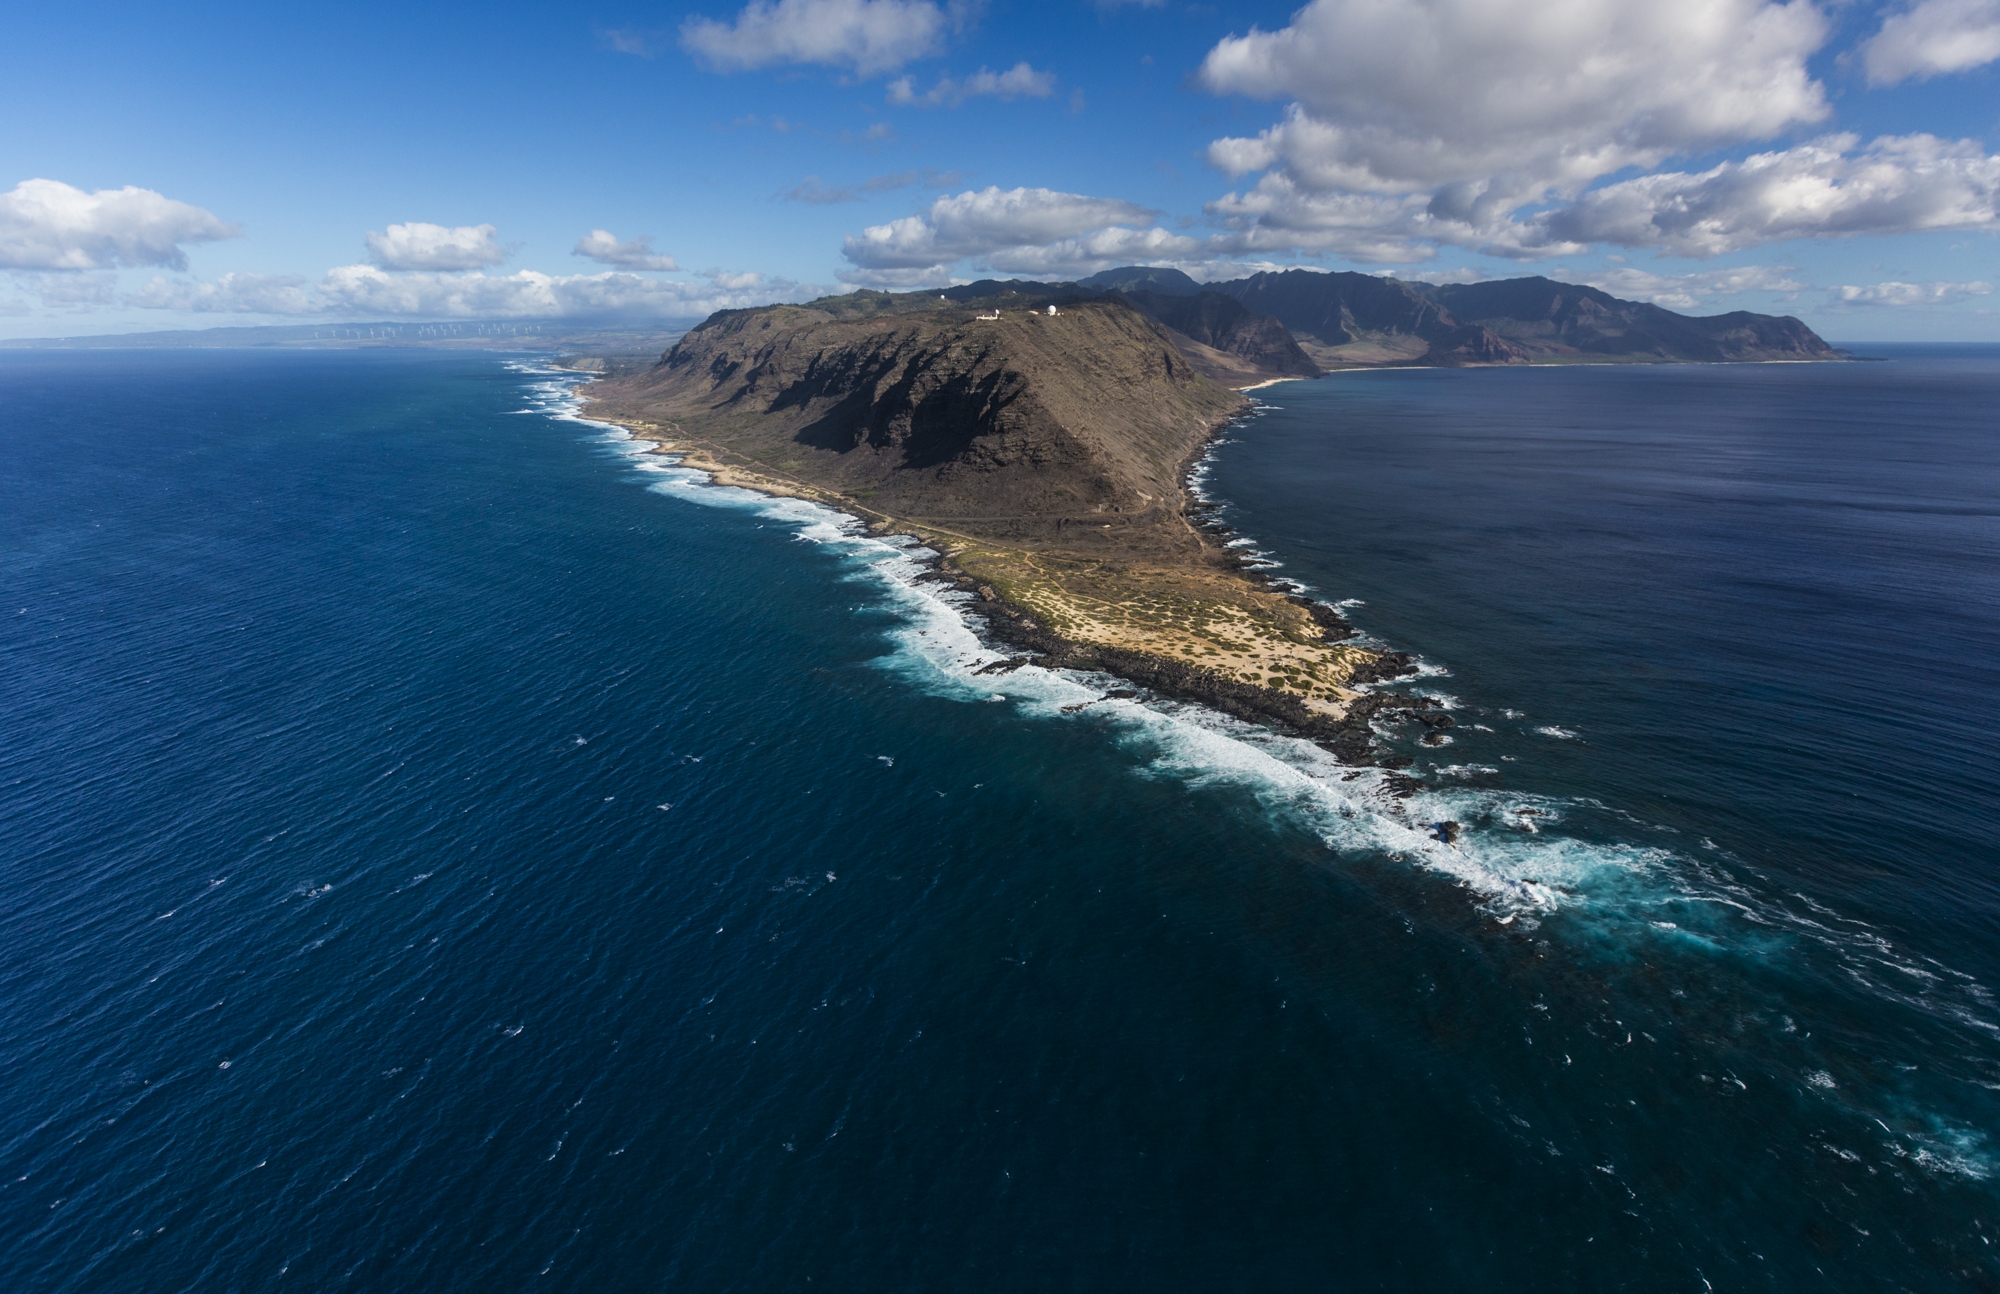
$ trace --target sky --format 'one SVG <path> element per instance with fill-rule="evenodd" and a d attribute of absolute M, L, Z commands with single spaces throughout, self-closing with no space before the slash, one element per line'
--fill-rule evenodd
<path fill-rule="evenodd" d="M 12 7 L 0 47 L 0 338 L 252 324 L 541 317 L 671 319 L 864 287 L 906 289 L 988 277 L 1066 279 L 1125 264 L 1173 265 L 1205 281 L 1294 266 L 1457 283 L 1538 273 L 1700 315 L 1742 309 L 1797 315 L 1833 341 L 2000 340 L 2000 0 L 1353 0 L 1205 5 L 1146 0 L 1037 4 L 990 0 L 721 0 L 689 5 L 101 3 Z"/>

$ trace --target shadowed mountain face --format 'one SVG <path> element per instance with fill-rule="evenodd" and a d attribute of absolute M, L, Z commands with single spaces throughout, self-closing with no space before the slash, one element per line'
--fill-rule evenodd
<path fill-rule="evenodd" d="M 1214 284 L 1210 290 L 1230 295 L 1257 312 L 1278 318 L 1297 337 L 1310 338 L 1323 346 L 1339 346 L 1355 342 L 1365 333 L 1390 333 L 1428 340 L 1447 335 L 1457 326 L 1444 309 L 1411 286 L 1397 280 L 1349 272 L 1332 273 L 1292 270 Z"/>
<path fill-rule="evenodd" d="M 1157 322 L 1120 294 L 1080 295 L 1075 285 L 989 284 L 975 301 L 959 305 L 947 292 L 855 293 L 810 304 L 718 313 L 688 334 L 649 371 L 593 384 L 591 414 L 620 422 L 724 484 L 817 499 L 865 517 L 877 528 L 916 536 L 940 555 L 939 574 L 975 597 L 991 631 L 1049 664 L 1111 672 L 1145 686 L 1326 741 L 1355 759 L 1368 755 L 1371 717 L 1392 699 L 1362 697 L 1351 685 L 1403 672 L 1407 661 L 1342 642 L 1354 632 L 1338 615 L 1242 571 L 1243 559 L 1189 519 L 1185 471 L 1216 429 L 1251 403 L 1205 377 L 1188 349 L 1229 361 L 1235 357 Z M 1144 304 L 1214 342 L 1255 347 L 1260 336 L 1298 354 L 1283 326 L 1215 293 L 1188 299 L 1142 293 Z"/>
<path fill-rule="evenodd" d="M 1205 290 L 1195 295 L 1165 295 L 1145 290 L 1130 290 L 1118 294 L 1135 309 L 1194 345 L 1182 347 L 1184 354 L 1209 377 L 1223 384 L 1241 386 L 1277 378 L 1319 376 L 1321 371 L 1277 318 L 1257 312 L 1230 296 Z"/>
<path fill-rule="evenodd" d="M 1129 293 L 1137 291 L 1151 292 L 1164 296 L 1199 296 L 1205 288 L 1181 270 L 1159 267 L 1127 267 L 1121 269 L 1107 270 L 1077 281 L 1077 287 Z"/>
<path fill-rule="evenodd" d="M 1597 289 L 1534 277 L 1479 284 L 1435 287 L 1361 274 L 1292 270 L 1210 285 L 1257 311 L 1280 319 L 1314 361 L 1328 368 L 1390 363 L 1469 364 L 1610 360 L 1715 362 L 1784 359 L 1833 359 L 1836 352 L 1798 319 L 1741 312 L 1709 317 L 1687 317 L 1650 304 L 1621 300 Z"/>
<path fill-rule="evenodd" d="M 717 313 L 687 335 L 654 367 L 595 387 L 611 417 L 670 426 L 742 464 L 860 499 L 883 511 L 1014 544 L 1110 545 L 1183 541 L 1181 470 L 1214 426 L 1244 405 L 1228 387 L 1316 374 L 1322 368 L 1388 364 L 1479 365 L 1542 362 L 1832 359 L 1836 353 L 1799 320 L 1746 313 L 1696 318 L 1542 278 L 1434 288 L 1366 274 L 1295 271 L 1259 274 L 1189 294 L 1009 280 L 908 293 L 858 292 L 813 303 Z M 1095 276 L 1123 282 L 1171 280 L 1166 270 Z"/>
<path fill-rule="evenodd" d="M 1306 602 L 1241 573 L 1236 555 L 1206 539 L 1189 518 L 1184 472 L 1216 428 L 1250 403 L 1219 383 L 1280 365 L 1302 376 L 1315 371 L 1313 345 L 1333 363 L 1509 364 L 1536 358 L 1734 358 L 1832 353 L 1798 321 L 1741 314 L 1700 321 L 1540 279 L 1440 292 L 1360 274 L 1257 276 L 1191 295 L 1096 291 L 1073 284 L 990 282 L 905 294 L 858 292 L 811 303 L 718 313 L 687 334 L 653 368 L 593 385 L 596 410 L 730 484 L 827 501 L 929 543 L 1003 638 L 1060 664 L 1099 669 L 1366 753 L 1371 700 L 1351 690 L 1357 680 L 1392 676 L 1403 663 L 1334 641 L 1347 627 L 1327 625 Z"/>
<path fill-rule="evenodd" d="M 1120 299 L 1078 301 L 1058 312 L 1000 309 L 991 318 L 923 293 L 902 297 L 832 298 L 808 308 L 785 306 L 718 314 L 688 334 L 650 371 L 593 387 L 607 415 L 669 426 L 756 466 L 861 499 L 878 510 L 1012 542 L 1121 543 L 1148 532 L 1193 538 L 1180 519 L 1182 469 L 1216 424 L 1243 406 L 1242 398 L 1203 377 L 1164 330 Z"/>
<path fill-rule="evenodd" d="M 1681 315 L 1652 304 L 1624 301 L 1592 287 L 1559 283 L 1541 276 L 1481 284 L 1447 285 L 1429 290 L 1434 299 L 1461 321 L 1485 327 L 1532 354 L 1634 356 L 1717 362 L 1747 359 L 1833 359 L 1833 350 L 1799 319 L 1738 312 L 1704 318 Z"/>

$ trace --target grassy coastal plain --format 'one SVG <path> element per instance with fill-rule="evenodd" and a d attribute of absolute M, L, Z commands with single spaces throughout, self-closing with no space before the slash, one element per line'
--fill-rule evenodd
<path fill-rule="evenodd" d="M 943 555 L 939 572 L 973 593 L 998 636 L 1061 664 L 1097 668 L 1246 715 L 1279 720 L 1347 746 L 1361 740 L 1355 683 L 1397 671 L 1397 659 L 1344 643 L 1352 631 L 1331 612 L 1273 588 L 1197 520 L 1185 476 L 1216 431 L 1249 409 L 1248 398 L 1203 376 L 1169 332 L 1119 300 L 1079 300 L 1057 305 L 949 301 L 927 294 L 857 294 L 801 307 L 783 306 L 718 315 L 686 335 L 654 369 L 596 383 L 586 390 L 589 417 L 616 423 L 729 485 L 819 501 L 866 519 L 878 532 L 912 534 Z"/>

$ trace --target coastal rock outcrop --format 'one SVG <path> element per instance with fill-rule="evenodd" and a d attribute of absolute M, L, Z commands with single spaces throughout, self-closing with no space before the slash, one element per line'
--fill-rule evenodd
<path fill-rule="evenodd" d="M 1441 288 L 1352 273 L 1278 272 L 1203 288 L 1177 271 L 1116 272 L 1089 285 L 986 281 L 915 293 L 858 292 L 808 303 L 715 313 L 642 372 L 612 372 L 590 387 L 594 415 L 620 422 L 729 484 L 823 500 L 864 517 L 878 533 L 914 534 L 943 555 L 934 576 L 957 584 L 1000 638 L 1052 665 L 1108 671 L 1140 685 L 1307 734 L 1355 761 L 1371 755 L 1374 724 L 1414 718 L 1428 747 L 1450 743 L 1454 721 L 1430 700 L 1364 689 L 1415 672 L 1410 656 L 1360 645 L 1340 613 L 1273 584 L 1235 547 L 1214 511 L 1190 497 L 1186 475 L 1214 431 L 1252 406 L 1236 387 L 1359 365 L 1837 358 L 1802 322 L 1740 312 L 1702 320 L 1542 278 Z M 1407 768 L 1412 757 L 1393 754 L 1381 765 Z M 1418 783 L 1390 778 L 1399 795 Z"/>
<path fill-rule="evenodd" d="M 591 384 L 592 415 L 615 420 L 729 484 L 822 500 L 865 517 L 878 533 L 914 534 L 942 555 L 935 575 L 957 585 L 1001 640 L 1035 653 L 1043 664 L 1105 670 L 1164 693 L 1206 702 L 1249 721 L 1283 724 L 1360 759 L 1370 748 L 1369 717 L 1393 702 L 1355 691 L 1354 682 L 1408 673 L 1409 659 L 1355 645 L 1346 621 L 1246 570 L 1225 536 L 1192 521 L 1185 475 L 1216 429 L 1251 406 L 1243 396 L 1208 379 L 1187 351 L 1242 358 L 1167 327 L 1123 297 L 989 282 L 939 293 L 857 293 L 807 304 L 718 313 L 687 334 L 646 373 Z M 1281 325 L 1221 296 L 1196 296 L 1145 304 L 1223 345 L 1282 344 L 1293 368 L 1307 368 Z"/>
<path fill-rule="evenodd" d="M 1074 301 L 1054 315 L 1026 308 L 979 311 L 916 298 L 855 296 L 803 306 L 720 312 L 683 337 L 651 371 L 597 388 L 606 410 L 681 426 L 754 465 L 797 476 L 847 494 L 886 514 L 917 518 L 1007 542 L 1096 548 L 1196 540 L 1181 518 L 1181 467 L 1217 424 L 1243 408 L 1243 399 L 1202 376 L 1161 328 L 1121 299 Z"/>

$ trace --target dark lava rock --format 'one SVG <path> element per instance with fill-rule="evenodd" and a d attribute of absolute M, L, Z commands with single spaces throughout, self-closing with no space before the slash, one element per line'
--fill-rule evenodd
<path fill-rule="evenodd" d="M 1356 685 L 1385 681 L 1415 673 L 1417 668 L 1413 657 L 1407 653 L 1395 652 L 1379 652 L 1372 659 L 1356 663 L 1350 679 Z"/>
<path fill-rule="evenodd" d="M 1326 642 L 1340 642 L 1356 636 L 1358 631 L 1334 606 L 1295 595 L 1292 600 L 1306 611 L 1321 629 Z"/>
<path fill-rule="evenodd" d="M 1425 784 L 1419 779 L 1397 772 L 1391 772 L 1384 777 L 1384 785 L 1391 795 L 1399 799 L 1405 799 L 1425 789 Z"/>
<path fill-rule="evenodd" d="M 1455 845 L 1461 833 L 1461 825 L 1455 821 L 1446 820 L 1432 824 L 1432 834 L 1433 838 L 1448 845 Z"/>

